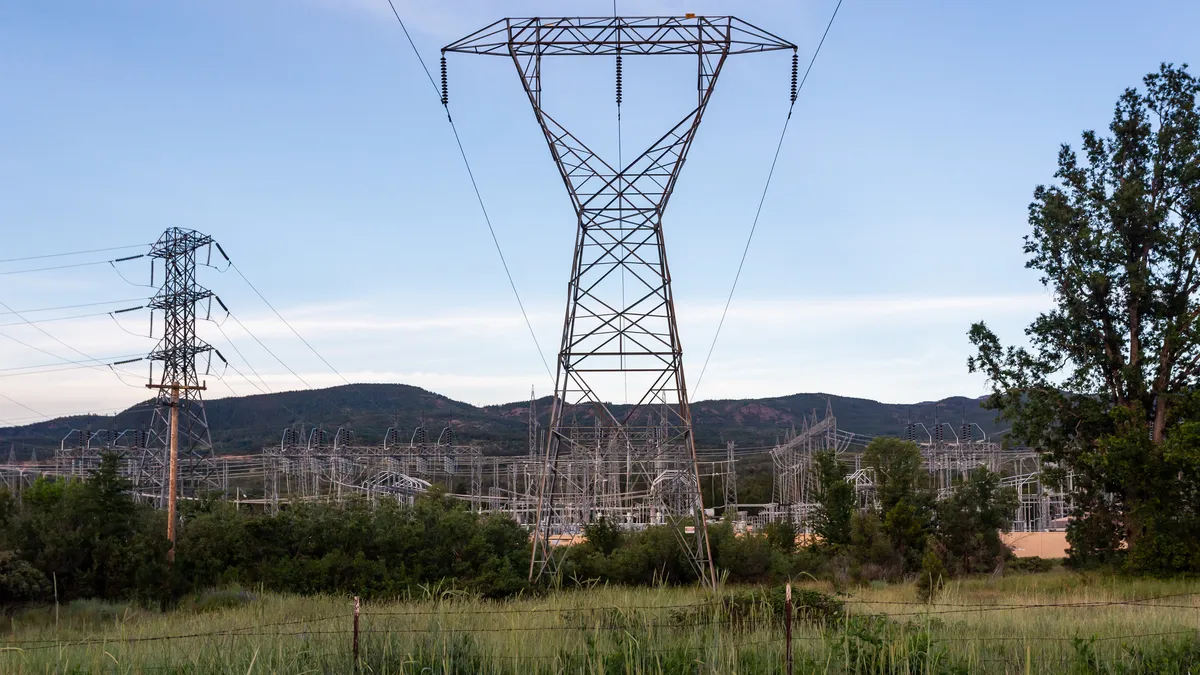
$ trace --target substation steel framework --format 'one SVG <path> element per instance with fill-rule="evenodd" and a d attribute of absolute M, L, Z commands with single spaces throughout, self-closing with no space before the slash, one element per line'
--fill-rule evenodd
<path fill-rule="evenodd" d="M 625 525 L 664 523 L 672 525 L 701 580 L 716 584 L 699 481 L 693 433 L 662 225 L 662 217 L 727 57 L 734 55 L 796 49 L 795 45 L 734 17 L 505 18 L 443 48 L 443 103 L 446 99 L 445 52 L 509 57 L 516 68 L 576 212 L 578 227 L 542 474 L 539 484 L 529 575 L 533 579 L 555 569 L 554 536 L 572 537 L 586 523 L 603 516 Z M 618 168 L 603 159 L 543 109 L 541 60 L 550 56 L 615 56 L 619 104 L 621 57 L 640 56 L 690 56 L 697 60 L 695 108 L 640 155 Z M 616 409 L 603 394 L 613 394 L 613 375 L 625 382 L 629 405 Z"/>
<path fill-rule="evenodd" d="M 152 311 L 160 311 L 163 318 L 163 335 L 149 356 L 151 363 L 149 388 L 158 389 L 152 419 L 137 471 L 135 491 L 154 500 L 160 508 L 167 505 L 171 481 L 170 448 L 174 440 L 178 453 L 179 492 L 190 495 L 218 486 L 210 431 L 200 391 L 205 387 L 197 375 L 196 360 L 214 349 L 196 335 L 197 305 L 213 297 L 212 292 L 197 283 L 197 257 L 199 250 L 207 248 L 211 257 L 212 237 L 188 229 L 168 228 L 155 243 L 149 256 L 161 260 L 165 275 L 162 285 L 148 305 Z M 173 411 L 177 416 L 177 437 L 172 439 L 170 417 Z M 161 364 L 156 381 L 153 365 Z"/>

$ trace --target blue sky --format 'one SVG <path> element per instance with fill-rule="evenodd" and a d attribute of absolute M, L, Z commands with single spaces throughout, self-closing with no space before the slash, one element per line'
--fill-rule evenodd
<path fill-rule="evenodd" d="M 0 259 L 151 242 L 168 225 L 212 234 L 267 297 L 347 379 L 413 383 L 475 404 L 515 400 L 552 387 L 517 309 L 437 100 L 384 0 L 255 0 L 63 2 L 0 2 Z M 984 393 L 984 381 L 965 372 L 968 324 L 984 318 L 1010 341 L 1050 300 L 1023 263 L 1021 244 L 1032 189 L 1052 177 L 1057 146 L 1108 122 L 1117 95 L 1163 61 L 1200 63 L 1200 5 L 1182 2 L 898 2 L 846 0 L 799 101 L 726 326 L 696 398 L 763 396 L 819 391 L 902 402 Z M 689 377 L 695 383 L 732 280 L 787 107 L 789 56 L 783 53 L 738 57 L 725 70 L 664 222 Z M 450 61 L 450 103 L 496 229 L 543 350 L 557 346 L 574 228 L 573 214 L 510 62 L 452 54 Z M 0 422 L 126 406 L 143 398 L 144 364 L 133 364 L 122 382 L 104 368 L 0 377 L 0 412 Z M 431 69 L 439 47 L 503 16 L 610 15 L 612 2 L 396 2 Z M 572 60 L 547 66 L 545 106 L 598 150 L 616 149 L 612 62 Z M 144 297 L 148 291 L 97 265 L 50 272 L 0 274 L 0 300 L 18 311 Z M 806 63 L 836 2 L 617 1 L 621 14 L 734 14 L 799 44 Z M 628 59 L 623 139 L 627 154 L 681 117 L 692 92 L 691 68 Z M 342 382 L 285 329 L 233 273 L 204 268 L 200 278 L 307 383 L 320 386 Z M 50 322 L 37 325 L 70 346 L 96 358 L 147 352 L 145 312 Z M 1 315 L 0 331 L 45 352 L 0 337 L 0 368 L 38 366 L 81 357 L 11 315 Z M 273 391 L 304 385 L 231 323 L 222 328 Z M 118 252 L 0 264 L 0 271 L 108 259 Z M 211 396 L 256 393 L 255 387 L 228 371 L 224 383 L 210 380 Z M 200 333 L 246 371 L 220 331 L 205 321 Z M 121 267 L 129 281 L 148 283 L 147 266 L 141 260 Z M 27 315 L 41 319 L 130 306 L 126 304 Z"/>

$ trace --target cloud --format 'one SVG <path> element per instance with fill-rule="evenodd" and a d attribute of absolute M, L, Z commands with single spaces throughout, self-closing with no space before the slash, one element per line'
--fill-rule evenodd
<path fill-rule="evenodd" d="M 702 381 L 699 376 L 724 306 L 722 302 L 682 304 L 678 312 L 690 384 L 700 398 L 755 397 L 815 390 L 901 402 L 983 392 L 983 380 L 964 370 L 970 347 L 964 335 L 970 322 L 982 318 L 1014 332 L 1052 302 L 1043 294 L 980 296 L 881 296 L 734 300 Z M 467 308 L 410 318 L 391 316 L 369 300 L 350 303 L 316 304 L 280 308 L 281 313 L 341 374 L 333 373 L 269 311 L 240 318 L 270 353 L 230 320 L 220 328 L 202 321 L 198 330 L 233 366 L 227 369 L 215 354 L 209 380 L 211 396 L 241 395 L 343 384 L 342 376 L 353 382 L 398 382 L 419 386 L 478 405 L 524 399 L 532 384 L 543 394 L 553 387 L 517 309 Z M 10 376 L 0 371 L 0 392 L 48 415 L 117 408 L 145 399 L 146 362 L 122 367 L 121 379 L 104 367 Z M 46 325 L 54 337 L 95 358 L 146 352 L 156 343 L 124 333 L 107 316 Z M 561 327 L 561 307 L 531 306 L 530 319 L 552 367 Z M 13 366 L 48 365 L 56 359 L 0 337 L 0 360 Z M 83 358 L 30 327 L 12 326 L 3 330 L 30 345 L 75 362 Z M 27 419 L 31 412 L 0 398 L 0 420 Z M 126 328 L 144 327 L 144 314 L 125 320 Z"/>

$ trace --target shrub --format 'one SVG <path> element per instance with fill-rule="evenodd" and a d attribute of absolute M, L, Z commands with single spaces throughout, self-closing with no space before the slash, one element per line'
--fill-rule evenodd
<path fill-rule="evenodd" d="M 1006 571 L 1017 573 L 1043 573 L 1051 571 L 1054 567 L 1061 563 L 1056 560 L 1032 556 L 1022 558 L 1014 557 L 1008 560 L 1005 567 Z"/>
<path fill-rule="evenodd" d="M 43 573 L 25 560 L 18 559 L 12 551 L 0 551 L 0 606 L 32 601 L 44 601 L 49 597 L 52 591 L 50 582 Z"/>
<path fill-rule="evenodd" d="M 918 597 L 924 601 L 931 601 L 938 591 L 943 587 L 946 575 L 946 571 L 938 543 L 930 542 L 926 547 L 922 560 L 921 570 L 917 582 Z"/>

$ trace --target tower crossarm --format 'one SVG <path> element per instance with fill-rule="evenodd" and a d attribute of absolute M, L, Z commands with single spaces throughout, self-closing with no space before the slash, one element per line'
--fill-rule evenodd
<path fill-rule="evenodd" d="M 504 18 L 445 47 L 442 51 L 499 56 L 647 55 L 693 55 L 717 52 L 740 54 L 795 49 L 796 45 L 733 16 L 694 16 L 658 17 L 622 17 Z"/>

